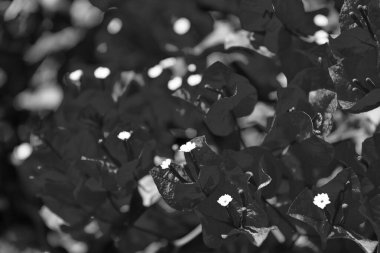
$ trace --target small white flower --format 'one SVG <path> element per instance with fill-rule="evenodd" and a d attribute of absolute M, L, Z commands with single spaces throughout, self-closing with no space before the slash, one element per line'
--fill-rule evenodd
<path fill-rule="evenodd" d="M 33 147 L 29 144 L 31 143 L 23 143 L 16 147 L 15 147 L 13 151 L 11 156 L 11 160 L 14 165 L 21 165 L 23 162 L 25 160 L 31 155 L 33 151 Z"/>
<path fill-rule="evenodd" d="M 77 70 L 76 70 L 72 72 L 69 74 L 69 78 L 70 80 L 75 82 L 79 81 L 83 74 L 83 70 L 79 69 Z"/>
<path fill-rule="evenodd" d="M 178 76 L 177 76 L 175 77 L 174 77 L 168 81 L 168 88 L 173 91 L 176 90 L 182 86 L 182 78 Z"/>
<path fill-rule="evenodd" d="M 217 201 L 221 206 L 225 207 L 233 200 L 231 196 L 227 194 L 225 194 L 221 196 Z"/>
<path fill-rule="evenodd" d="M 117 34 L 122 29 L 123 23 L 121 19 L 117 18 L 114 18 L 108 23 L 107 30 L 110 34 Z"/>
<path fill-rule="evenodd" d="M 326 205 L 331 203 L 329 199 L 329 197 L 327 193 L 320 193 L 322 194 L 318 194 L 314 197 L 313 204 L 317 206 L 322 209 L 324 209 Z"/>
<path fill-rule="evenodd" d="M 94 72 L 94 76 L 98 79 L 103 79 L 107 78 L 110 74 L 111 72 L 109 68 L 105 67 L 99 67 L 97 68 L 96 68 Z"/>
<path fill-rule="evenodd" d="M 118 139 L 125 141 L 129 139 L 131 136 L 131 132 L 123 131 L 119 133 L 117 137 L 118 137 Z"/>
<path fill-rule="evenodd" d="M 329 21 L 327 17 L 321 14 L 316 14 L 318 15 L 314 16 L 313 20 L 315 25 L 322 27 L 324 27 L 328 25 L 329 23 Z"/>
<path fill-rule="evenodd" d="M 315 42 L 319 45 L 322 45 L 329 42 L 329 37 L 328 33 L 322 30 L 318 30 L 320 31 L 315 32 L 314 37 Z"/>
<path fill-rule="evenodd" d="M 171 159 L 167 159 L 163 161 L 160 166 L 161 166 L 162 169 L 168 169 L 171 163 Z"/>
<path fill-rule="evenodd" d="M 163 73 L 163 68 L 159 65 L 157 65 L 149 69 L 147 73 L 150 78 L 156 78 L 161 75 L 162 71 Z"/>
<path fill-rule="evenodd" d="M 192 72 L 196 71 L 197 68 L 195 64 L 189 64 L 188 67 L 188 71 Z"/>
<path fill-rule="evenodd" d="M 189 152 L 196 148 L 196 144 L 192 142 L 188 142 L 185 144 L 180 146 L 180 151 L 185 152 Z"/>
<path fill-rule="evenodd" d="M 202 80 L 202 76 L 198 74 L 193 74 L 195 75 L 190 75 L 187 79 L 187 81 L 190 86 L 194 86 L 198 85 L 201 81 Z"/>
<path fill-rule="evenodd" d="M 191 23 L 187 18 L 181 17 L 174 22 L 173 27 L 174 32 L 180 35 L 186 34 L 190 29 L 191 27 Z"/>

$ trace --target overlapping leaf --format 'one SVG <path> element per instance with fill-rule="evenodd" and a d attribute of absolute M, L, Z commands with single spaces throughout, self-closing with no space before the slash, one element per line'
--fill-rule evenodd
<path fill-rule="evenodd" d="M 262 146 L 269 148 L 273 150 L 283 149 L 289 145 L 294 143 L 299 142 L 308 138 L 313 134 L 313 125 L 311 120 L 309 116 L 305 113 L 301 111 L 294 111 L 290 112 L 287 112 L 276 116 L 269 132 L 265 138 Z"/>
<path fill-rule="evenodd" d="M 344 238 L 352 240 L 356 243 L 366 252 L 373 252 L 378 242 L 367 239 L 359 233 L 359 225 L 364 221 L 364 217 L 359 212 L 359 207 L 362 200 L 362 196 L 360 190 L 360 184 L 358 178 L 351 169 L 344 169 L 334 178 L 326 184 L 318 188 L 312 190 L 306 189 L 300 193 L 289 208 L 288 213 L 289 215 L 306 223 L 313 227 L 319 234 L 324 245 L 327 239 L 340 238 Z M 322 209 L 313 204 L 313 198 L 319 193 L 326 193 L 331 203 Z"/>
<path fill-rule="evenodd" d="M 236 124 L 236 118 L 239 117 L 245 116 L 251 113 L 256 103 L 257 98 L 256 89 L 252 87 L 247 79 L 237 74 L 233 73 L 233 71 L 218 61 L 208 68 L 202 81 L 205 89 L 210 89 L 215 91 L 222 97 L 211 105 L 210 109 L 207 114 L 205 121 L 207 125 L 214 134 L 220 136 L 226 136 L 230 134 L 234 131 Z"/>

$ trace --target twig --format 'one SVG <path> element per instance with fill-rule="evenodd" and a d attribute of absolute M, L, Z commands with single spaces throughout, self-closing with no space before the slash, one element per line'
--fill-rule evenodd
<path fill-rule="evenodd" d="M 173 241 L 173 245 L 177 247 L 181 247 L 183 246 L 192 240 L 200 234 L 201 234 L 202 230 L 202 226 L 200 224 L 196 227 L 186 235 L 185 236 L 180 238 Z"/>

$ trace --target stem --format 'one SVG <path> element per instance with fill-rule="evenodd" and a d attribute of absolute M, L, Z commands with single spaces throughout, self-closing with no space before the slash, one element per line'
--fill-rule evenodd
<path fill-rule="evenodd" d="M 344 200 L 344 196 L 347 185 L 346 183 L 344 187 L 339 193 L 338 197 L 339 199 L 337 205 L 335 207 L 335 211 L 330 224 L 331 224 L 332 228 L 333 227 L 336 221 L 337 216 L 339 212 L 340 207 L 341 208 L 343 200 Z"/>
<path fill-rule="evenodd" d="M 241 189 L 240 188 L 239 193 L 242 203 L 243 208 L 242 211 L 241 221 L 241 225 L 243 228 L 246 222 L 247 210 L 247 201 L 246 196 L 243 190 Z"/>
<path fill-rule="evenodd" d="M 192 240 L 200 234 L 201 234 L 202 230 L 202 226 L 200 225 L 199 225 L 192 230 L 186 235 L 185 236 L 180 238 L 173 241 L 173 245 L 177 247 L 181 247 L 183 246 Z"/>

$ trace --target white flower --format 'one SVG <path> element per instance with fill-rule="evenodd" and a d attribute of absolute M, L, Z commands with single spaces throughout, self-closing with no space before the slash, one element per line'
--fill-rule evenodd
<path fill-rule="evenodd" d="M 111 72 L 109 68 L 105 67 L 99 67 L 97 68 L 96 68 L 94 72 L 94 76 L 98 79 L 103 79 L 107 78 L 110 74 Z"/>
<path fill-rule="evenodd" d="M 324 27 L 328 25 L 329 23 L 329 21 L 327 17 L 321 14 L 316 14 L 318 15 L 314 16 L 313 20 L 315 25 L 322 27 Z"/>
<path fill-rule="evenodd" d="M 160 76 L 163 71 L 163 68 L 159 65 L 157 65 L 149 69 L 147 73 L 150 78 L 155 78 L 159 76 Z"/>
<path fill-rule="evenodd" d="M 182 86 L 182 78 L 178 76 L 176 76 L 169 80 L 168 84 L 168 88 L 171 90 L 176 90 Z"/>
<path fill-rule="evenodd" d="M 76 70 L 72 72 L 69 74 L 69 78 L 70 80 L 76 82 L 74 81 L 79 81 L 83 74 L 83 70 L 79 69 L 77 70 Z"/>
<path fill-rule="evenodd" d="M 123 131 L 119 133 L 117 137 L 118 137 L 118 139 L 125 141 L 129 139 L 131 136 L 131 132 Z"/>
<path fill-rule="evenodd" d="M 182 35 L 187 33 L 190 29 L 191 27 L 191 23 L 187 18 L 181 17 L 174 22 L 173 27 L 174 32 L 178 34 L 178 35 Z"/>
<path fill-rule="evenodd" d="M 182 145 L 181 144 L 180 151 L 185 152 L 189 152 L 196 148 L 196 144 L 192 142 L 187 142 L 186 144 Z"/>
<path fill-rule="evenodd" d="M 33 150 L 32 144 L 31 146 L 30 143 L 23 143 L 16 147 L 15 147 L 13 151 L 11 156 L 11 160 L 14 165 L 21 165 L 23 162 L 25 160 L 32 154 Z"/>
<path fill-rule="evenodd" d="M 201 81 L 202 80 L 202 76 L 198 74 L 193 74 L 195 75 L 190 75 L 187 79 L 187 81 L 190 86 L 194 86 L 198 85 Z"/>
<path fill-rule="evenodd" d="M 233 200 L 231 196 L 227 194 L 225 194 L 221 196 L 217 201 L 221 206 L 225 207 Z"/>
<path fill-rule="evenodd" d="M 161 168 L 164 169 L 168 169 L 171 163 L 171 159 L 168 159 L 164 160 L 161 164 Z"/>
<path fill-rule="evenodd" d="M 114 18 L 108 23 L 107 30 L 110 34 L 117 34 L 121 29 L 123 25 L 123 23 L 121 19 L 117 18 Z"/>
<path fill-rule="evenodd" d="M 322 30 L 318 30 L 320 31 L 315 32 L 314 37 L 315 41 L 318 45 L 322 45 L 329 42 L 329 37 L 328 33 Z"/>
<path fill-rule="evenodd" d="M 317 206 L 322 209 L 324 209 L 326 205 L 331 203 L 329 199 L 329 198 L 328 194 L 324 193 L 320 193 L 322 194 L 318 194 L 314 197 L 313 204 Z"/>

